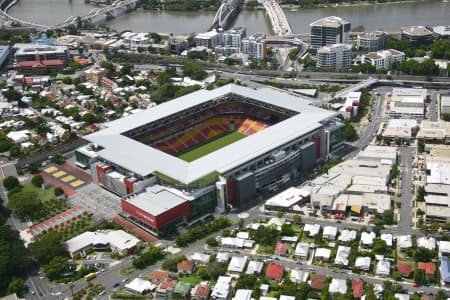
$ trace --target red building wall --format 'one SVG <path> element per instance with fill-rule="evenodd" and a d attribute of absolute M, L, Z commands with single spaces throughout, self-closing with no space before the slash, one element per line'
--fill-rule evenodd
<path fill-rule="evenodd" d="M 157 216 L 153 216 L 153 215 L 135 206 L 128 201 L 122 199 L 121 204 L 122 210 L 126 213 L 150 227 L 156 230 L 160 230 L 162 228 L 166 225 L 172 222 L 188 215 L 190 210 L 189 203 L 188 201 L 184 202 L 176 207 L 173 208 Z"/>
<path fill-rule="evenodd" d="M 316 159 L 319 159 L 321 155 L 321 141 L 320 136 L 316 136 L 314 139 L 314 141 L 316 148 Z"/>

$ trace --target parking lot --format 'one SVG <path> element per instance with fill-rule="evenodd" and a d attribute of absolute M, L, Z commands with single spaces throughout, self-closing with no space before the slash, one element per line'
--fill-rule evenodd
<path fill-rule="evenodd" d="M 78 189 L 73 196 L 69 197 L 69 200 L 73 205 L 77 205 L 81 204 L 93 212 L 96 220 L 110 220 L 114 216 L 118 214 L 121 210 L 120 201 L 120 197 L 109 192 L 96 185 L 97 184 L 90 183 Z"/>

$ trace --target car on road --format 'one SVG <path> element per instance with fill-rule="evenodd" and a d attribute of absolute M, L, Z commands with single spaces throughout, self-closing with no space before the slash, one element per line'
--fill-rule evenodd
<path fill-rule="evenodd" d="M 116 283 L 112 286 L 115 288 L 116 288 L 121 285 L 120 284 L 119 282 Z"/>
<path fill-rule="evenodd" d="M 32 289 L 31 291 L 31 294 L 34 295 L 35 295 L 35 293 Z"/>
<path fill-rule="evenodd" d="M 421 286 L 417 283 L 416 283 L 412 286 L 415 287 L 419 287 Z"/>
<path fill-rule="evenodd" d="M 302 265 L 302 262 L 297 261 L 296 264 L 298 265 Z"/>
<path fill-rule="evenodd" d="M 422 290 L 420 290 L 416 292 L 417 294 L 422 295 L 426 293 Z"/>
<path fill-rule="evenodd" d="M 122 281 L 122 283 L 129 281 L 128 280 L 128 278 L 124 278 Z"/>

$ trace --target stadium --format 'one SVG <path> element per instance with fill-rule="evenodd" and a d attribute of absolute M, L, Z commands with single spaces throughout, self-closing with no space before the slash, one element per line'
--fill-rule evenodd
<path fill-rule="evenodd" d="M 77 160 L 82 165 L 90 167 L 93 179 L 101 186 L 121 196 L 123 215 L 138 224 L 156 233 L 168 225 L 176 222 L 189 223 L 214 211 L 225 211 L 233 207 L 238 207 L 254 200 L 260 195 L 288 186 L 296 179 L 307 173 L 316 162 L 328 156 L 331 150 L 342 141 L 342 126 L 334 121 L 335 113 L 312 106 L 309 100 L 268 88 L 256 90 L 236 85 L 228 85 L 214 90 L 200 90 L 138 113 L 106 124 L 104 129 L 85 137 L 91 144 L 77 151 Z"/>

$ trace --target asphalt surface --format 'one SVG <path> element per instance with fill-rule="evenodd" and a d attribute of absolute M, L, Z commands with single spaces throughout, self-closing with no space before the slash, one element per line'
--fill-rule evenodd
<path fill-rule="evenodd" d="M 437 121 L 438 119 L 438 108 L 439 110 L 438 100 L 439 94 L 436 92 L 432 92 L 431 95 L 430 99 L 431 99 L 430 105 L 429 118 L 432 121 Z"/>
<path fill-rule="evenodd" d="M 399 209 L 399 213 L 398 228 L 405 229 L 412 227 L 413 203 L 413 176 L 412 171 L 414 147 L 401 147 L 400 150 L 400 169 L 402 170 L 401 181 L 401 186 L 399 187 L 400 195 L 398 198 L 398 200 L 401 205 Z"/>

